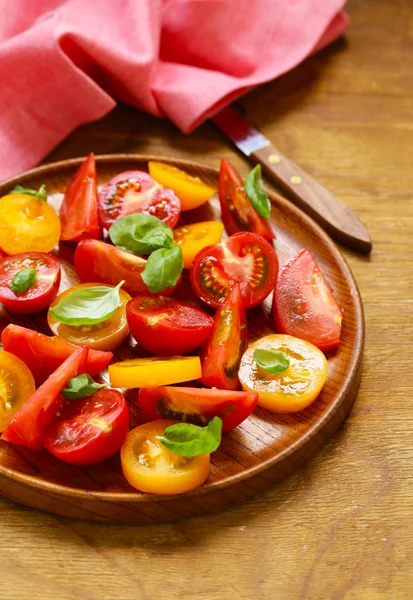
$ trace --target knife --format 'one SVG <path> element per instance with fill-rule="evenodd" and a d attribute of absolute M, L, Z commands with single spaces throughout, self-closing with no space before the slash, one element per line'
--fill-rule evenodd
<path fill-rule="evenodd" d="M 355 213 L 342 202 L 298 166 L 291 160 L 287 158 L 261 133 L 250 125 L 240 113 L 233 106 L 228 106 L 212 117 L 212 121 L 226 136 L 230 138 L 240 151 L 256 163 L 260 163 L 266 176 L 274 183 L 282 187 L 289 195 L 291 200 L 300 208 L 315 220 L 337 241 L 348 247 L 361 253 L 367 254 L 371 252 L 372 244 L 368 231 Z"/>

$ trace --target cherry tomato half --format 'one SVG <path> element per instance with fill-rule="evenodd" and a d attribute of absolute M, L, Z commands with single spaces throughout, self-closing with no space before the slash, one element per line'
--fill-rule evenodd
<path fill-rule="evenodd" d="M 46 429 L 63 406 L 64 400 L 60 393 L 64 388 L 68 380 L 84 372 L 84 366 L 86 362 L 88 349 L 84 346 L 78 348 L 58 368 L 32 395 L 21 407 L 11 420 L 1 437 L 8 442 L 28 447 L 34 450 L 41 450 L 44 446 Z"/>
<path fill-rule="evenodd" d="M 326 380 L 328 372 L 328 363 L 324 355 L 318 348 L 306 341 L 288 335 L 276 334 L 264 337 L 250 345 L 242 357 L 239 372 L 239 377 L 244 391 L 254 391 L 259 393 L 258 405 L 278 413 L 298 412 L 309 406 L 318 396 Z M 289 357 L 290 365 L 287 370 L 279 374 L 272 374 L 260 369 L 252 356 L 256 348 L 267 350 L 283 351 Z"/>
<path fill-rule="evenodd" d="M 50 252 L 59 242 L 61 230 L 60 218 L 46 200 L 25 194 L 13 193 L 0 198 L 0 247 L 9 255 L 27 252 Z"/>
<path fill-rule="evenodd" d="M 10 323 L 3 331 L 1 335 L 1 341 L 3 348 L 21 359 L 31 371 L 37 384 L 42 384 L 78 347 L 57 336 L 51 337 L 29 329 Z M 90 349 L 88 353 L 84 371 L 92 376 L 101 372 L 109 363 L 113 357 L 112 352 L 104 352 Z"/>
<path fill-rule="evenodd" d="M 99 194 L 99 216 L 102 226 L 108 229 L 118 219 L 133 213 L 138 212 L 152 215 L 163 221 L 172 228 L 176 226 L 179 218 L 181 209 L 179 200 L 172 190 L 166 189 L 157 183 L 148 173 L 141 171 L 128 171 L 119 174 L 105 184 Z"/>
<path fill-rule="evenodd" d="M 129 330 L 126 318 L 126 304 L 131 298 L 129 294 L 122 289 L 119 290 L 121 303 L 112 317 L 98 324 L 74 326 L 64 324 L 56 321 L 49 311 L 47 317 L 48 323 L 50 328 L 54 334 L 63 338 L 69 342 L 76 345 L 85 345 L 95 350 L 108 351 L 113 350 L 123 343 L 128 335 Z M 51 305 L 51 309 L 65 297 L 77 290 L 96 286 L 98 282 L 80 284 L 67 290 L 60 294 Z"/>
<path fill-rule="evenodd" d="M 29 369 L 21 359 L 6 351 L 0 349 L 0 432 L 4 431 L 9 424 L 12 418 L 20 408 L 34 393 L 36 389 L 33 376 Z"/>
<path fill-rule="evenodd" d="M 239 174 L 226 158 L 222 158 L 219 179 L 219 198 L 221 207 L 222 217 L 226 230 L 229 235 L 242 231 L 249 231 L 260 235 L 268 241 L 276 238 L 268 221 L 255 210 L 248 197 L 245 191 L 244 184 Z"/>
<path fill-rule="evenodd" d="M 0 302 L 7 308 L 17 313 L 29 314 L 38 312 L 49 307 L 51 303 L 55 298 L 59 289 L 61 273 L 59 260 L 55 257 L 49 254 L 37 252 L 30 252 L 22 254 L 17 254 L 6 258 L 0 264 Z M 28 268 L 36 269 L 37 274 L 37 278 L 34 284 L 25 292 L 20 294 L 12 291 L 10 284 L 17 273 Z"/>
<path fill-rule="evenodd" d="M 200 355 L 202 367 L 202 381 L 206 386 L 222 389 L 235 390 L 239 388 L 238 370 L 242 354 L 246 350 L 248 343 L 248 334 L 246 318 L 239 287 L 235 286 L 228 296 L 223 305 L 218 309 L 214 318 L 214 325 L 209 338 L 202 348 Z"/>
<path fill-rule="evenodd" d="M 210 459 L 210 455 L 206 454 L 189 458 L 177 455 L 163 446 L 158 437 L 162 436 L 166 428 L 177 422 L 169 420 L 159 420 L 141 425 L 129 432 L 121 449 L 121 463 L 124 476 L 131 485 L 142 492 L 157 494 L 181 494 L 200 486 L 208 478 Z"/>
<path fill-rule="evenodd" d="M 159 356 L 170 356 L 184 354 L 192 351 L 206 340 L 213 326 L 213 319 L 204 312 L 194 307 L 174 299 L 162 296 L 155 297 L 139 296 L 128 302 L 126 314 L 130 330 L 133 336 L 143 348 Z"/>
<path fill-rule="evenodd" d="M 228 431 L 236 427 L 252 413 L 258 402 L 258 394 L 233 391 L 199 388 L 159 386 L 161 387 L 143 388 L 139 391 L 138 401 L 142 417 L 146 422 L 164 418 L 168 418 L 191 423 L 202 426 L 206 425 L 214 416 L 220 417 L 223 422 L 222 431 Z"/>
<path fill-rule="evenodd" d="M 197 208 L 206 202 L 217 191 L 202 181 L 199 177 L 193 176 L 186 172 L 174 166 L 164 163 L 149 161 L 148 164 L 149 173 L 158 183 L 173 191 L 179 199 L 181 203 L 181 210 L 185 211 Z"/>
<path fill-rule="evenodd" d="M 97 178 L 94 154 L 92 152 L 81 165 L 73 177 L 65 193 L 64 198 L 59 213 L 62 226 L 61 236 L 61 240 L 76 241 L 86 238 L 94 238 L 98 239 L 100 236 L 100 229 L 98 221 L 97 194 Z"/>
<path fill-rule="evenodd" d="M 245 309 L 253 307 L 261 303 L 274 288 L 278 271 L 278 258 L 272 246 L 262 237 L 256 234 L 243 232 L 235 234 L 219 244 L 207 247 L 200 251 L 195 258 L 190 274 L 192 286 L 197 295 L 205 302 L 211 306 L 218 308 L 228 295 L 235 284 L 239 284 Z"/>
<path fill-rule="evenodd" d="M 111 389 L 101 389 L 90 396 L 76 400 L 66 401 L 58 417 L 47 427 L 44 444 L 46 449 L 57 458 L 73 465 L 82 466 L 97 464 L 109 458 L 117 452 L 124 442 L 129 429 L 129 412 L 126 400 L 119 391 Z"/>
<path fill-rule="evenodd" d="M 285 264 L 280 271 L 274 293 L 273 308 L 273 314 L 277 331 L 301 338 L 310 342 L 322 350 L 329 350 L 337 347 L 340 342 L 342 315 L 341 309 L 334 297 L 333 292 L 323 275 L 314 259 L 307 249 L 302 249 Z"/>
<path fill-rule="evenodd" d="M 218 221 L 206 221 L 180 227 L 174 230 L 174 240 L 175 244 L 181 247 L 183 253 L 184 267 L 188 269 L 192 266 L 195 256 L 201 250 L 206 247 L 220 242 L 223 234 L 224 227 L 222 223 Z"/>

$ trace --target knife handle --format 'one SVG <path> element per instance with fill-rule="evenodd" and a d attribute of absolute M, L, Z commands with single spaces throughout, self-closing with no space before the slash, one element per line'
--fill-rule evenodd
<path fill-rule="evenodd" d="M 372 243 L 369 235 L 365 227 L 357 216 L 347 206 L 301 169 L 292 161 L 283 156 L 272 144 L 268 145 L 252 152 L 250 156 L 262 165 L 263 170 L 267 177 L 275 183 L 281 186 L 288 192 L 295 204 L 320 224 L 334 239 L 351 248 L 360 252 L 368 254 L 372 248 Z"/>

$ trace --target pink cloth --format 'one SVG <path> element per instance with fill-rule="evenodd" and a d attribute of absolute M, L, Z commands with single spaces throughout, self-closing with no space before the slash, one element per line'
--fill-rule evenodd
<path fill-rule="evenodd" d="M 346 0 L 0 0 L 0 179 L 33 166 L 79 125 L 101 118 L 111 110 L 119 100 L 158 116 L 170 118 L 183 132 L 190 132 L 214 112 L 255 85 L 272 79 L 294 67 L 310 54 L 342 34 L 348 23 L 348 18 L 341 10 Z"/>

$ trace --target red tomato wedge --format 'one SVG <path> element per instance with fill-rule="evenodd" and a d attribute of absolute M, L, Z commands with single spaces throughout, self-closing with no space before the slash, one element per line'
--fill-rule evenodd
<path fill-rule="evenodd" d="M 56 257 L 46 253 L 36 252 L 28 252 L 26 253 L 13 255 L 6 258 L 0 263 L 0 302 L 7 308 L 17 313 L 28 314 L 39 312 L 47 308 L 55 298 L 59 289 L 61 273 L 59 260 Z M 10 287 L 11 282 L 17 273 L 28 268 L 35 269 L 37 278 L 33 285 L 27 289 L 24 293 L 14 293 Z"/>
<path fill-rule="evenodd" d="M 276 237 L 268 220 L 261 216 L 255 209 L 251 203 L 244 189 L 244 182 L 236 170 L 226 158 L 222 158 L 219 177 L 219 198 L 221 207 L 222 217 L 227 233 L 230 235 L 243 231 L 249 231 L 260 235 L 268 241 L 270 241 Z"/>
<path fill-rule="evenodd" d="M 130 330 L 133 336 L 143 348 L 158 356 L 170 356 L 186 354 L 199 346 L 206 340 L 213 326 L 213 319 L 203 311 L 190 305 L 174 299 L 162 296 L 155 297 L 139 296 L 128 302 L 126 314 Z"/>
<path fill-rule="evenodd" d="M 66 191 L 59 213 L 61 224 L 61 239 L 65 241 L 78 241 L 85 238 L 94 238 L 98 239 L 100 236 L 100 229 L 98 221 L 97 186 L 97 178 L 95 160 L 94 154 L 92 152 L 81 165 L 73 177 Z"/>
<path fill-rule="evenodd" d="M 28 367 L 32 373 L 37 385 L 43 383 L 70 355 L 74 353 L 77 347 L 59 336 L 51 337 L 43 334 L 14 324 L 9 324 L 3 331 L 1 335 L 1 342 L 4 349 L 21 359 Z M 89 350 L 84 368 L 84 372 L 92 376 L 101 372 L 113 358 L 113 353 L 90 349 Z"/>
<path fill-rule="evenodd" d="M 47 429 L 44 444 L 46 449 L 57 458 L 71 464 L 79 466 L 93 465 L 104 461 L 116 453 L 122 445 L 129 430 L 129 412 L 126 400 L 119 391 L 112 389 L 102 389 L 90 396 L 75 400 L 66 401 L 60 413 Z"/>
<path fill-rule="evenodd" d="M 221 417 L 223 423 L 222 431 L 228 431 L 236 427 L 246 419 L 254 410 L 258 401 L 258 393 L 253 393 L 211 389 L 167 386 L 149 388 L 142 388 L 139 393 L 138 402 L 144 421 L 152 421 L 163 418 L 178 420 L 204 426 L 215 416 Z"/>
<path fill-rule="evenodd" d="M 0 247 L 0 261 L 1 261 L 8 256 Z"/>
<path fill-rule="evenodd" d="M 63 398 L 60 393 L 64 388 L 68 380 L 84 372 L 84 368 L 87 358 L 88 348 L 84 346 L 76 349 L 40 387 L 36 391 L 23 405 L 14 416 L 9 424 L 2 434 L 1 438 L 8 442 L 28 447 L 34 450 L 41 450 L 44 446 L 45 433 L 48 426 L 62 407 L 63 403 Z"/>
<path fill-rule="evenodd" d="M 274 288 L 278 271 L 278 259 L 274 249 L 262 236 L 252 233 L 243 233 L 233 235 L 219 244 L 209 246 L 200 251 L 195 258 L 190 273 L 191 282 L 195 292 L 202 300 L 211 306 L 218 308 L 222 303 L 236 284 L 240 286 L 242 300 L 246 309 L 253 307 L 261 303 Z"/>
<path fill-rule="evenodd" d="M 223 305 L 218 309 L 214 318 L 214 325 L 210 336 L 205 344 L 201 349 L 200 355 L 202 368 L 202 376 L 201 381 L 207 386 L 221 389 L 236 390 L 241 386 L 238 377 L 238 370 L 241 358 L 248 345 L 248 334 L 246 318 L 239 287 L 235 286 L 228 296 Z"/>
<path fill-rule="evenodd" d="M 148 173 L 141 171 L 128 171 L 119 174 L 105 184 L 99 194 L 99 216 L 102 226 L 108 229 L 118 219 L 133 213 L 138 212 L 152 215 L 163 221 L 172 228 L 176 227 L 181 211 L 180 201 L 173 191 L 165 188 L 156 182 Z"/>
<path fill-rule="evenodd" d="M 274 293 L 273 308 L 273 314 L 277 331 L 306 340 L 322 350 L 329 350 L 337 347 L 340 342 L 342 315 L 341 308 L 334 297 L 332 289 L 324 277 L 313 257 L 307 249 L 302 249 L 285 264 L 280 271 Z"/>

